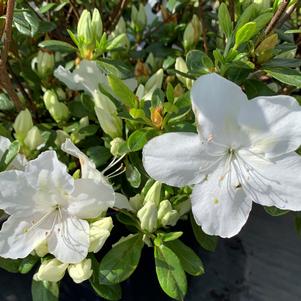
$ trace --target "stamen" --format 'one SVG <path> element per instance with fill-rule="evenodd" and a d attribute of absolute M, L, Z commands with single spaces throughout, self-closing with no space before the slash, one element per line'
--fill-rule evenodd
<path fill-rule="evenodd" d="M 126 167 L 125 166 L 124 168 L 122 164 L 118 169 L 106 177 L 111 178 L 118 176 L 126 171 Z M 120 168 L 122 168 L 123 167 L 123 168 L 120 172 L 116 173 L 119 169 L 120 171 Z"/>
<path fill-rule="evenodd" d="M 111 162 L 109 164 L 102 172 L 103 174 L 114 166 L 123 159 L 126 155 L 127 154 L 123 154 L 122 156 L 117 159 L 116 155 Z"/>

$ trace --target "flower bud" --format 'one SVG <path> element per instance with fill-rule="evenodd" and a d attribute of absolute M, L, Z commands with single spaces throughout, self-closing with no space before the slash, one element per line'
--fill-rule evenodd
<path fill-rule="evenodd" d="M 168 201 L 170 200 L 163 200 L 159 205 L 158 216 L 158 220 L 162 226 L 172 225 L 173 226 L 175 225 L 179 218 L 179 215 L 177 211 L 173 209 L 171 203 Z"/>
<path fill-rule="evenodd" d="M 144 27 L 145 27 L 147 22 L 147 18 L 144 7 L 142 3 L 140 3 L 139 7 L 139 11 L 133 4 L 131 14 L 131 20 L 134 27 L 136 31 L 143 31 Z"/>
<path fill-rule="evenodd" d="M 56 146 L 61 147 L 61 146 L 65 141 L 68 138 L 70 138 L 68 134 L 65 131 L 61 130 L 57 130 L 56 133 L 56 138 L 54 142 L 55 142 Z"/>
<path fill-rule="evenodd" d="M 131 207 L 136 212 L 140 210 L 143 205 L 144 199 L 141 194 L 136 194 L 136 195 L 132 197 L 129 199 L 129 203 Z"/>
<path fill-rule="evenodd" d="M 89 11 L 85 9 L 82 13 L 79 20 L 77 28 L 77 34 L 78 38 L 84 42 L 86 44 L 88 44 L 92 42 L 93 40 L 93 34 L 91 26 L 92 19 L 91 21 L 91 15 Z"/>
<path fill-rule="evenodd" d="M 25 109 L 18 114 L 13 125 L 13 127 L 16 133 L 16 136 L 18 140 L 23 141 L 25 138 L 30 129 L 33 127 L 33 123 L 31 115 L 28 109 Z"/>
<path fill-rule="evenodd" d="M 62 101 L 66 99 L 66 94 L 64 90 L 60 87 L 59 87 L 55 90 L 57 97 L 58 95 L 58 99 Z"/>
<path fill-rule="evenodd" d="M 109 236 L 113 226 L 112 218 L 110 217 L 106 217 L 101 219 L 90 224 L 89 238 L 90 244 L 89 248 L 89 252 L 92 252 L 97 253 L 102 247 Z"/>
<path fill-rule="evenodd" d="M 68 268 L 68 273 L 75 283 L 80 283 L 88 279 L 92 276 L 93 272 L 92 267 L 92 263 L 91 259 L 85 259 L 79 263 L 75 264 L 70 264 Z"/>
<path fill-rule="evenodd" d="M 154 203 L 155 205 L 159 205 L 161 196 L 161 193 L 162 183 L 156 181 L 150 188 L 148 191 L 145 196 L 144 203 L 144 204 L 149 203 Z"/>
<path fill-rule="evenodd" d="M 25 145 L 31 150 L 33 150 L 37 149 L 37 147 L 44 143 L 44 141 L 43 136 L 42 138 L 39 128 L 35 126 L 33 126 L 29 131 L 26 136 L 25 140 L 24 141 Z"/>
<path fill-rule="evenodd" d="M 157 208 L 155 203 L 151 202 L 148 202 L 138 211 L 137 216 L 139 218 L 141 225 L 141 229 L 151 233 L 156 230 L 157 226 Z"/>
<path fill-rule="evenodd" d="M 35 275 L 34 278 L 39 281 L 46 281 L 57 282 L 61 280 L 63 278 L 68 265 L 67 263 L 63 263 L 58 260 L 55 257 L 54 259 L 46 260 L 43 261 L 38 271 Z"/>
<path fill-rule="evenodd" d="M 37 57 L 37 67 L 36 71 L 38 75 L 41 79 L 44 79 L 51 75 L 53 72 L 55 64 L 54 57 L 55 56 L 51 53 L 39 50 Z"/>
<path fill-rule="evenodd" d="M 67 106 L 63 103 L 58 101 L 58 99 L 56 93 L 50 90 L 47 90 L 44 95 L 43 98 L 46 107 L 53 119 L 58 123 L 62 122 L 67 120 L 69 116 L 69 110 Z"/>
<path fill-rule="evenodd" d="M 199 40 L 201 33 L 202 29 L 200 20 L 198 16 L 194 14 L 192 18 L 191 23 L 193 27 L 194 31 L 194 44 L 197 44 Z"/>
<path fill-rule="evenodd" d="M 112 155 L 115 156 L 121 156 L 122 154 L 122 152 L 120 152 L 120 148 L 125 144 L 125 142 L 122 138 L 116 137 L 118 138 L 114 138 L 110 143 L 110 150 Z"/>
<path fill-rule="evenodd" d="M 121 16 L 116 26 L 115 27 L 114 31 L 112 32 L 112 36 L 115 37 L 121 34 L 126 33 L 126 24 L 124 18 Z"/>
<path fill-rule="evenodd" d="M 175 204 L 175 208 L 178 212 L 180 216 L 181 216 L 188 213 L 191 209 L 191 203 L 190 199 L 188 199 L 184 201 L 176 205 Z"/>
<path fill-rule="evenodd" d="M 91 27 L 93 35 L 95 42 L 100 40 L 102 36 L 103 30 L 103 25 L 100 13 L 99 13 L 98 9 L 95 8 L 93 11 L 92 19 L 91 23 Z"/>
<path fill-rule="evenodd" d="M 43 240 L 35 249 L 36 254 L 40 257 L 44 257 L 47 253 L 48 255 L 48 247 L 47 240 Z"/>

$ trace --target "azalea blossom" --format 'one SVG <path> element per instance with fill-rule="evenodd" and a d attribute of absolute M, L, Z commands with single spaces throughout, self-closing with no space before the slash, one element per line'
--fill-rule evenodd
<path fill-rule="evenodd" d="M 223 237 L 231 237 L 238 233 L 246 222 L 252 207 L 252 202 L 267 206 L 275 206 L 280 209 L 297 211 L 301 209 L 301 157 L 294 151 L 301 145 L 301 110 L 299 105 L 293 97 L 283 95 L 266 97 L 259 97 L 249 100 L 240 87 L 216 74 L 208 74 L 197 79 L 192 88 L 191 94 L 192 104 L 196 119 L 198 133 L 167 133 L 154 138 L 147 143 L 143 151 L 143 160 L 146 171 L 155 179 L 173 186 L 194 185 L 191 198 L 193 215 L 196 221 L 206 233 Z"/>
<path fill-rule="evenodd" d="M 45 151 L 36 159 L 28 162 L 24 171 L 11 170 L 0 173 L 0 208 L 10 215 L 7 221 L 3 224 L 0 234 L 0 256 L 6 258 L 23 258 L 28 255 L 46 239 L 49 252 L 63 263 L 78 263 L 87 257 L 89 245 L 89 224 L 87 219 L 96 218 L 101 213 L 114 205 L 114 192 L 112 186 L 106 183 L 89 178 L 82 178 L 75 180 L 67 172 L 66 166 L 57 159 L 56 151 Z"/>

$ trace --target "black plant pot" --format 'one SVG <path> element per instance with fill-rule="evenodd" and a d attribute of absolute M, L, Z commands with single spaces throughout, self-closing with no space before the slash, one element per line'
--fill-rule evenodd
<path fill-rule="evenodd" d="M 197 251 L 204 263 L 206 271 L 205 275 L 198 277 L 188 277 L 189 289 L 188 294 L 185 300 L 190 301 L 301 301 L 301 240 L 294 228 L 294 223 L 292 213 L 279 217 L 270 217 L 260 206 L 254 206 L 252 213 L 247 224 L 237 238 L 219 240 L 217 251 L 213 253 L 206 252 L 196 245 L 188 227 L 184 229 L 185 233 L 184 240 Z M 122 284 L 123 294 L 122 301 L 166 301 L 171 300 L 162 292 L 156 279 L 152 249 L 145 246 L 139 266 L 130 279 Z M 0 301 L 31 301 L 30 288 L 32 275 L 23 275 L 11 274 L 1 270 L 0 275 Z M 103 299 L 96 297 L 88 282 L 80 285 L 74 284 L 70 278 L 66 277 L 61 285 L 60 301 L 99 301 Z"/>

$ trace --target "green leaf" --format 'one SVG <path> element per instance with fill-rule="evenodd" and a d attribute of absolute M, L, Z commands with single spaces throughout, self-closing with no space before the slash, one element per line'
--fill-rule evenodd
<path fill-rule="evenodd" d="M 282 210 L 276 207 L 272 206 L 269 207 L 265 206 L 264 205 L 264 210 L 270 215 L 275 217 L 284 215 L 288 213 L 290 211 L 288 210 Z"/>
<path fill-rule="evenodd" d="M 94 255 L 92 254 L 90 255 L 92 262 L 92 266 L 93 272 L 92 276 L 89 280 L 92 287 L 96 293 L 98 295 L 103 298 L 107 300 L 116 301 L 121 299 L 121 293 L 122 295 L 121 287 L 119 284 L 109 285 L 103 285 L 99 283 L 98 272 L 98 263 Z"/>
<path fill-rule="evenodd" d="M 155 136 L 156 136 L 157 132 L 155 129 L 140 129 L 135 131 L 129 136 L 129 137 L 127 141 L 128 148 L 133 152 L 140 150 L 141 150 L 148 141 Z"/>
<path fill-rule="evenodd" d="M 180 260 L 181 263 L 184 270 L 184 271 L 193 276 L 199 276 L 201 275 L 205 272 L 203 264 L 201 260 L 198 256 L 193 250 L 178 239 L 168 242 L 167 245 L 177 256 Z"/>
<path fill-rule="evenodd" d="M 165 242 L 167 242 L 172 241 L 177 239 L 183 235 L 183 232 L 179 231 L 177 232 L 160 233 L 158 233 L 158 238 L 159 236 L 160 241 Z"/>
<path fill-rule="evenodd" d="M 266 26 L 273 16 L 273 14 L 272 12 L 268 12 L 263 14 L 262 14 L 258 16 L 258 17 L 253 20 L 253 22 L 255 22 L 257 27 L 256 29 L 257 33 L 260 31 Z"/>
<path fill-rule="evenodd" d="M 281 67 L 277 67 L 279 68 L 268 68 L 270 69 L 265 68 L 264 71 L 267 72 L 268 75 L 274 78 L 283 83 L 300 88 L 301 86 L 301 73 L 298 71 L 294 69 L 287 68 Z"/>
<path fill-rule="evenodd" d="M 136 96 L 135 95 L 124 83 L 124 82 L 117 77 L 113 75 L 109 75 L 108 78 L 108 82 L 113 91 L 121 103 L 125 105 L 130 108 L 133 108 L 135 105 Z"/>
<path fill-rule="evenodd" d="M 98 167 L 102 166 L 107 163 L 111 156 L 110 150 L 103 146 L 94 146 L 87 149 L 86 153 L 91 160 L 95 163 L 96 167 Z"/>
<path fill-rule="evenodd" d="M 166 294 L 172 298 L 179 300 L 184 300 L 187 290 L 187 281 L 185 273 L 179 259 L 173 251 L 164 245 L 154 246 L 154 252 L 156 271 L 157 277 L 161 287 Z"/>
<path fill-rule="evenodd" d="M 213 62 L 207 54 L 199 50 L 193 50 L 189 51 L 186 57 L 186 61 L 189 72 L 196 74 L 204 74 L 210 71 L 214 66 Z"/>
<path fill-rule="evenodd" d="M 2 93 L 0 95 L 0 110 L 4 111 L 8 111 L 14 109 L 14 105 L 10 100 L 6 94 Z"/>
<path fill-rule="evenodd" d="M 126 166 L 126 177 L 129 182 L 130 183 L 132 187 L 137 188 L 140 186 L 141 182 L 141 175 L 138 169 L 133 165 L 129 163 L 127 163 Z"/>
<path fill-rule="evenodd" d="M 241 16 L 239 18 L 236 26 L 236 30 L 237 30 L 245 24 L 250 20 L 256 17 L 257 11 L 257 4 L 255 3 L 253 3 L 247 7 L 243 12 Z"/>
<path fill-rule="evenodd" d="M 143 243 L 141 235 L 137 234 L 133 236 L 128 238 L 127 238 L 116 245 L 104 256 L 100 263 L 99 268 L 99 278 L 100 284 L 110 285 L 111 284 L 116 284 L 128 279 L 135 270 L 138 264 L 140 259 L 141 253 L 144 243 Z"/>
<path fill-rule="evenodd" d="M 59 295 L 59 287 L 57 282 L 41 281 L 37 281 L 33 280 L 32 282 L 32 286 L 31 290 L 32 294 L 32 301 L 58 301 Z"/>
<path fill-rule="evenodd" d="M 13 142 L 12 142 L 9 147 L 4 153 L 0 161 L 0 171 L 4 171 L 15 158 L 17 155 L 20 149 L 20 144 L 17 140 Z"/>
<path fill-rule="evenodd" d="M 38 256 L 28 255 L 27 257 L 21 260 L 19 267 L 19 269 L 18 269 L 21 274 L 25 274 L 31 271 L 32 269 L 40 259 Z"/>
<path fill-rule="evenodd" d="M 56 52 L 69 53 L 76 52 L 77 50 L 77 48 L 73 47 L 73 46 L 66 42 L 55 40 L 46 40 L 40 43 L 39 42 L 39 47 L 48 49 L 48 50 Z"/>
<path fill-rule="evenodd" d="M 57 4 L 53 3 L 49 3 L 44 5 L 39 9 L 41 11 L 39 12 L 43 14 L 54 8 Z"/>
<path fill-rule="evenodd" d="M 256 98 L 254 97 L 261 96 L 270 96 L 275 95 L 275 92 L 272 90 L 265 84 L 262 81 L 254 79 L 249 79 L 245 81 L 244 80 L 243 86 L 244 84 L 245 91 L 249 99 Z"/>
<path fill-rule="evenodd" d="M 1 268 L 11 273 L 18 273 L 19 271 L 19 267 L 21 260 L 17 259 L 17 260 L 10 259 L 8 258 L 4 258 L 0 257 L 0 268 Z"/>
<path fill-rule="evenodd" d="M 99 58 L 97 62 L 98 67 L 105 73 L 109 75 L 113 75 L 121 79 L 125 79 L 129 78 L 133 76 L 133 70 L 131 66 L 127 64 L 122 61 L 115 60 L 103 58 Z"/>
<path fill-rule="evenodd" d="M 248 41 L 256 34 L 257 30 L 256 23 L 254 22 L 248 22 L 237 30 L 235 37 L 235 42 L 234 49 L 236 49 L 243 43 L 244 43 Z"/>
<path fill-rule="evenodd" d="M 90 124 L 92 125 L 88 125 L 82 128 L 80 128 L 79 133 L 80 134 L 86 136 L 90 136 L 95 135 L 99 127 L 96 125 L 94 124 Z"/>
<path fill-rule="evenodd" d="M 228 9 L 225 3 L 221 3 L 221 4 L 218 11 L 218 18 L 220 27 L 223 33 L 225 34 L 226 38 L 229 38 L 232 34 L 233 29 L 233 25 L 231 19 Z"/>
<path fill-rule="evenodd" d="M 218 241 L 218 237 L 216 236 L 211 236 L 204 233 L 199 225 L 197 225 L 194 219 L 192 213 L 190 216 L 190 219 L 194 235 L 196 239 L 200 246 L 204 248 L 205 250 L 213 252 L 216 249 Z"/>

